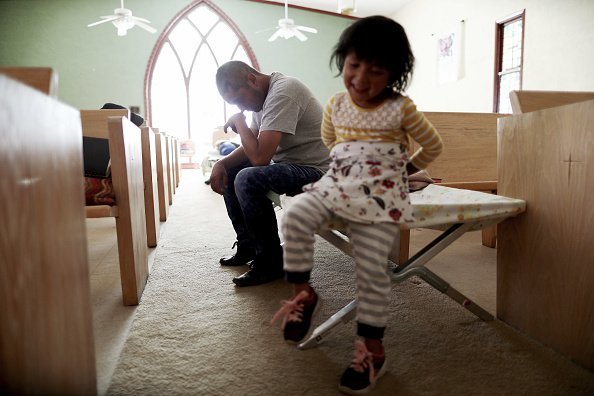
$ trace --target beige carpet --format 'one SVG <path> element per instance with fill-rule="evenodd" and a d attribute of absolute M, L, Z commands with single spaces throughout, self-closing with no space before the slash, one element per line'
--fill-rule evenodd
<path fill-rule="evenodd" d="M 268 323 L 280 300 L 290 295 L 290 287 L 282 281 L 253 288 L 235 288 L 230 279 L 241 271 L 219 267 L 218 258 L 229 251 L 234 236 L 221 199 L 203 184 L 198 171 L 185 171 L 156 254 L 153 269 L 108 391 L 109 395 L 336 395 L 338 378 L 350 360 L 355 327 L 353 322 L 329 336 L 318 348 L 302 351 L 284 342 L 279 328 Z M 394 286 L 391 308 L 391 323 L 384 341 L 389 362 L 389 371 L 379 382 L 373 394 L 388 395 L 594 395 L 594 374 L 572 363 L 567 359 L 513 331 L 500 321 L 483 322 L 420 280 L 414 278 Z M 322 319 L 327 318 L 354 297 L 353 263 L 321 239 L 317 245 L 313 283 L 323 300 Z"/>

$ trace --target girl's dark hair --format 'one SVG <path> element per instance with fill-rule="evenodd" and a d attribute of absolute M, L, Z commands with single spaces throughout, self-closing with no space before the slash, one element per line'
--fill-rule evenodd
<path fill-rule="evenodd" d="M 400 24 L 389 18 L 382 16 L 371 16 L 358 20 L 344 30 L 333 50 L 330 60 L 330 64 L 335 63 L 339 71 L 339 75 L 342 73 L 346 56 L 353 51 L 358 58 L 366 61 L 373 62 L 378 66 L 388 69 L 390 73 L 390 86 L 397 92 L 403 92 L 412 76 L 414 64 L 414 57 L 406 33 Z"/>

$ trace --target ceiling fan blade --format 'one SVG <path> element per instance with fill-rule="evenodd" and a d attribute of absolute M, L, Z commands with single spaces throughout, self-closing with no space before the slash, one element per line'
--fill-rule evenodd
<path fill-rule="evenodd" d="M 302 42 L 307 40 L 307 37 L 302 33 L 299 30 L 295 29 L 293 31 L 294 36 L 298 38 Z"/>
<path fill-rule="evenodd" d="M 274 41 L 275 40 L 281 35 L 282 29 L 278 29 L 268 40 L 270 42 Z"/>
<path fill-rule="evenodd" d="M 303 26 L 296 26 L 296 29 L 307 32 L 312 33 L 316 33 L 318 32 L 317 29 L 309 27 Z"/>
<path fill-rule="evenodd" d="M 131 18 L 137 21 L 148 23 L 150 23 L 150 21 L 144 18 L 139 17 L 135 16 L 131 16 Z"/>
<path fill-rule="evenodd" d="M 108 22 L 115 20 L 119 18 L 119 16 L 112 15 L 112 16 L 106 18 L 100 21 L 95 22 L 88 25 L 86 26 L 88 27 L 92 27 L 103 23 Z M 103 16 L 102 18 L 104 18 Z"/>
<path fill-rule="evenodd" d="M 156 29 L 151 26 L 148 25 L 142 22 L 136 21 L 135 20 L 135 24 L 140 27 L 146 30 L 151 33 L 155 33 L 156 31 Z"/>
<path fill-rule="evenodd" d="M 256 34 L 257 34 L 273 30 L 278 29 L 278 27 L 272 27 L 264 29 L 263 29 L 253 32 Z"/>

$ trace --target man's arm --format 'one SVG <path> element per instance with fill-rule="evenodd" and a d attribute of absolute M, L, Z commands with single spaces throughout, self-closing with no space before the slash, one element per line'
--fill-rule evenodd
<path fill-rule="evenodd" d="M 282 132 L 270 130 L 263 131 L 259 133 L 249 128 L 246 123 L 244 113 L 237 113 L 231 117 L 224 127 L 225 131 L 229 127 L 240 135 L 242 145 L 241 150 L 244 156 L 244 161 L 246 157 L 253 166 L 261 166 L 269 164 L 277 149 L 282 137 Z M 228 161 L 230 162 L 225 162 L 225 166 L 231 165 L 235 158 Z M 235 154 L 240 149 L 236 149 L 231 155 Z"/>

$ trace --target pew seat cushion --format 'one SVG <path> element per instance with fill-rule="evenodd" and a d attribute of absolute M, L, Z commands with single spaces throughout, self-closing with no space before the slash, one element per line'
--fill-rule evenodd
<path fill-rule="evenodd" d="M 85 202 L 87 206 L 102 205 L 108 205 L 112 206 L 115 205 L 115 195 L 111 178 L 97 178 L 85 177 Z"/>

